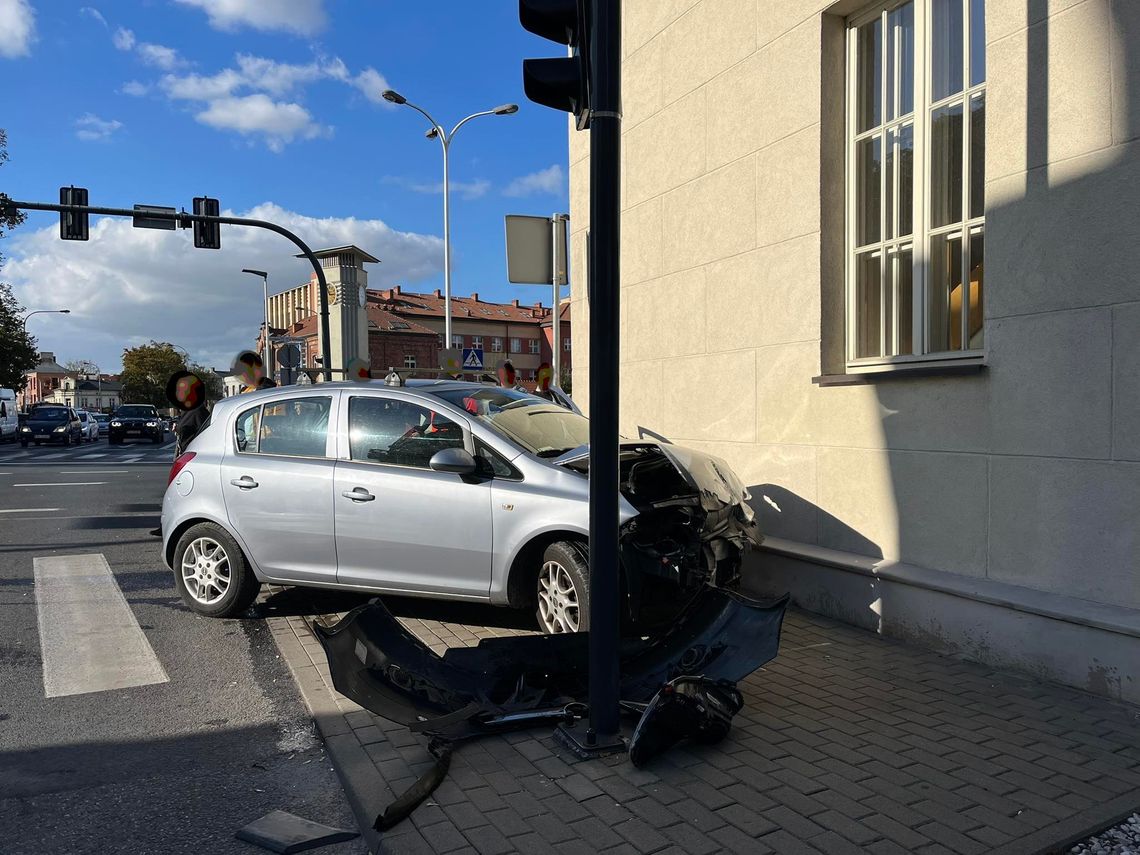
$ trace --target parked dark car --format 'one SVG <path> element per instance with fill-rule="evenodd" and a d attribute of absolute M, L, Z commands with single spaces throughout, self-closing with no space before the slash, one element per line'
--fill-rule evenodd
<path fill-rule="evenodd" d="M 161 443 L 165 436 L 161 420 L 154 405 L 126 404 L 119 407 L 111 417 L 108 434 L 109 444 L 121 444 L 125 438 L 149 438 L 152 443 Z"/>
<path fill-rule="evenodd" d="M 27 447 L 31 441 L 36 444 L 57 442 L 67 445 L 82 443 L 83 425 L 73 408 L 61 405 L 38 405 L 31 410 L 19 434 L 21 446 Z"/>

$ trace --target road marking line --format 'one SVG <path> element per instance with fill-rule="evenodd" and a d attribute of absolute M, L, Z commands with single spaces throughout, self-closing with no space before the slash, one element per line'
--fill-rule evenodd
<path fill-rule="evenodd" d="M 143 455 L 139 454 L 128 457 L 124 457 L 122 463 L 137 463 L 143 459 Z"/>
<path fill-rule="evenodd" d="M 61 470 L 58 474 L 73 474 L 92 475 L 97 474 L 101 475 L 108 474 L 129 474 L 129 470 Z"/>
<path fill-rule="evenodd" d="M 90 459 L 101 458 L 107 456 L 107 452 L 102 452 L 98 453 L 94 453 L 85 455 L 85 459 Z"/>
<path fill-rule="evenodd" d="M 168 450 L 173 448 L 176 444 L 175 442 L 171 442 L 161 446 L 159 450 Z"/>
<path fill-rule="evenodd" d="M 79 486 L 104 485 L 109 482 L 43 482 L 41 483 L 19 483 L 11 485 L 14 487 L 37 487 L 60 486 Z"/>
<path fill-rule="evenodd" d="M 33 558 L 37 612 L 43 667 L 44 694 L 48 698 L 97 692 L 167 682 L 169 678 L 140 627 L 103 554 L 91 554 Z"/>
<path fill-rule="evenodd" d="M 52 512 L 60 510 L 60 508 L 27 508 L 25 509 L 16 509 L 0 510 L 0 514 L 32 513 L 35 512 Z"/>
<path fill-rule="evenodd" d="M 65 454 L 57 453 L 53 454 L 42 455 L 37 459 L 42 460 L 51 460 L 60 459 L 66 456 Z"/>

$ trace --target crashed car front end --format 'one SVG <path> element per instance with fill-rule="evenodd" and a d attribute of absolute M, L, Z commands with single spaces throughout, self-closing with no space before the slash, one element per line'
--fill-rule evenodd
<path fill-rule="evenodd" d="M 725 461 L 712 455 L 674 445 L 645 441 L 622 443 L 619 460 L 621 493 L 637 512 L 621 528 L 619 544 L 628 617 L 645 619 L 655 614 L 665 620 L 677 609 L 679 591 L 683 603 L 707 585 L 730 589 L 739 583 L 743 554 L 763 541 L 745 486 Z M 555 460 L 557 464 L 588 475 L 588 448 L 582 447 Z"/>

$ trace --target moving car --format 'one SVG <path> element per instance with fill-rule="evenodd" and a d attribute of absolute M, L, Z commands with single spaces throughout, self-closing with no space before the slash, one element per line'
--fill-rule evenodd
<path fill-rule="evenodd" d="M 60 442 L 65 445 L 82 442 L 83 434 L 82 422 L 73 408 L 55 404 L 40 404 L 32 407 L 25 424 L 20 430 L 20 445 L 26 448 L 31 441 L 37 446 L 43 443 Z"/>
<path fill-rule="evenodd" d="M 392 386 L 375 383 L 334 383 L 266 390 L 218 401 L 203 429 L 173 464 L 162 508 L 163 555 L 183 599 L 196 612 L 221 617 L 241 614 L 252 603 L 262 582 L 454 599 L 533 609 L 544 632 L 588 630 L 588 422 L 582 415 L 526 392 L 478 383 L 435 380 Z M 669 614 L 706 585 L 732 586 L 738 578 L 743 551 L 761 542 L 746 489 L 722 459 L 666 444 L 641 441 L 622 443 L 621 555 L 625 616 L 640 621 L 657 608 Z"/>
<path fill-rule="evenodd" d="M 149 438 L 152 443 L 161 443 L 166 436 L 156 409 L 153 405 L 143 404 L 125 404 L 116 409 L 109 422 L 108 440 L 110 444 L 121 444 L 125 438 Z"/>
<path fill-rule="evenodd" d="M 14 442 L 18 439 L 19 429 L 19 422 L 16 404 L 16 395 L 13 389 L 0 388 L 0 442 Z"/>
<path fill-rule="evenodd" d="M 98 434 L 101 437 L 107 435 L 109 431 L 110 417 L 109 415 L 102 413 L 94 413 L 92 415 L 97 424 Z"/>
<path fill-rule="evenodd" d="M 98 440 L 99 433 L 98 424 L 93 415 L 86 411 L 78 411 L 77 414 L 80 418 L 83 429 L 83 439 L 90 442 L 94 442 Z"/>

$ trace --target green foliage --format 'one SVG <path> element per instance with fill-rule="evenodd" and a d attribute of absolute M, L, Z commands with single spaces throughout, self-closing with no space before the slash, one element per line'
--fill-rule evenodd
<path fill-rule="evenodd" d="M 26 334 L 23 323 L 24 308 L 15 298 L 9 285 L 0 281 L 0 388 L 10 388 L 20 391 L 26 386 L 25 372 L 34 368 L 37 363 L 37 354 L 34 340 Z M 23 222 L 24 215 L 7 207 L 8 197 L 0 192 L 0 238 L 8 231 Z M 8 160 L 6 133 L 0 128 L 0 167 Z M 0 255 L 0 266 L 4 256 Z"/>
<path fill-rule="evenodd" d="M 124 349 L 122 361 L 123 367 L 120 379 L 123 384 L 122 403 L 137 403 L 152 404 L 157 408 L 168 409 L 170 404 L 166 397 L 166 386 L 172 374 L 187 369 L 185 358 L 170 343 L 152 341 L 147 344 Z"/>

